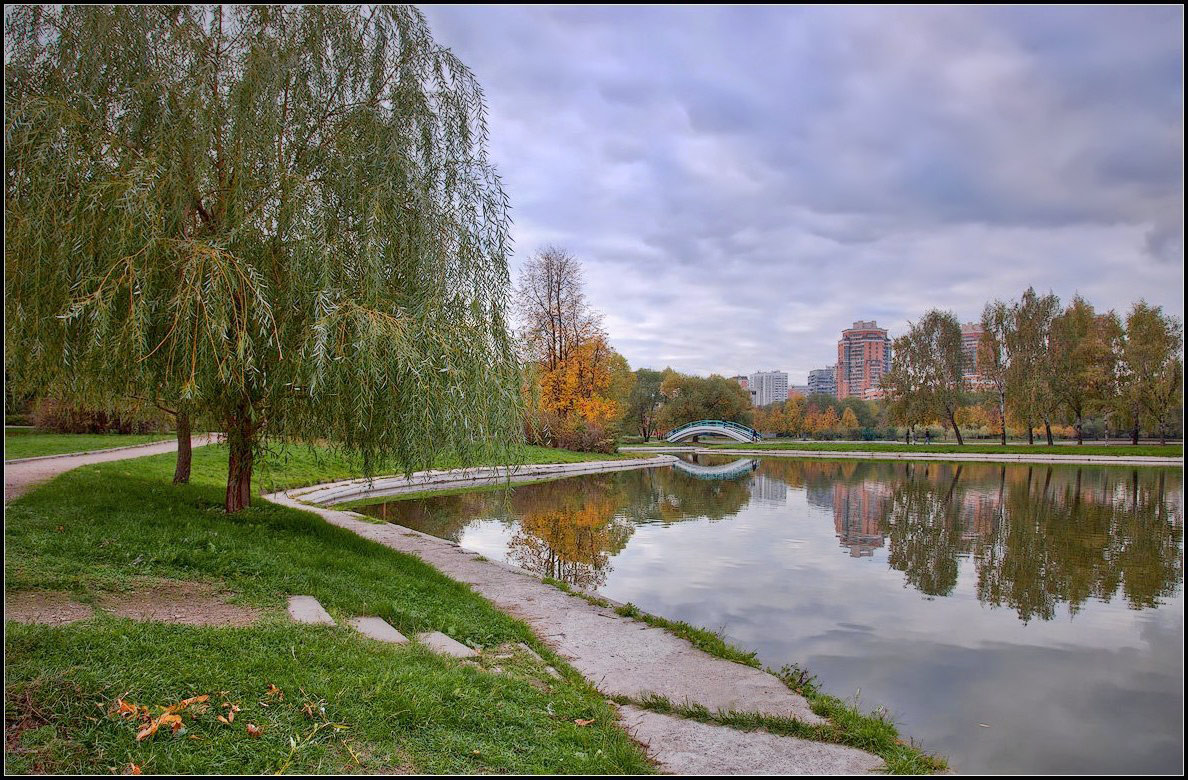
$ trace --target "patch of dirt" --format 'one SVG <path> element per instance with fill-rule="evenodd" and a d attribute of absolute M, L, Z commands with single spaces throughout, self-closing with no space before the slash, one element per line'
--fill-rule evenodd
<path fill-rule="evenodd" d="M 260 609 L 226 603 L 226 595 L 210 584 L 171 580 L 163 580 L 141 586 L 133 591 L 103 595 L 98 602 L 103 609 L 116 615 L 140 621 L 156 621 L 198 626 L 238 627 L 252 624 L 264 614 Z"/>
<path fill-rule="evenodd" d="M 5 617 L 18 622 L 51 625 L 62 625 L 86 619 L 92 616 L 93 612 L 92 608 L 76 601 L 67 593 L 48 591 L 19 591 L 6 594 L 5 601 Z"/>

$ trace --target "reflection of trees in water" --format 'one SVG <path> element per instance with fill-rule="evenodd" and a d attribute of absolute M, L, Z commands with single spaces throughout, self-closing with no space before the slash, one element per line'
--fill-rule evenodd
<path fill-rule="evenodd" d="M 761 473 L 805 489 L 809 503 L 832 510 L 839 541 L 853 555 L 866 555 L 886 542 L 889 566 L 903 572 L 908 583 L 929 596 L 949 595 L 957 585 L 960 556 L 972 556 L 977 570 L 976 594 L 982 603 L 1013 608 L 1023 620 L 1052 618 L 1062 602 L 1074 613 L 1090 598 L 1110 600 L 1119 590 L 1132 608 L 1148 608 L 1174 592 L 1183 579 L 1181 483 L 1179 474 L 1163 469 L 1131 469 L 1033 465 L 808 461 L 766 459 Z"/>
<path fill-rule="evenodd" d="M 518 488 L 508 499 L 508 518 L 519 521 L 509 547 L 510 556 L 521 568 L 591 590 L 603 585 L 611 569 L 609 559 L 622 550 L 637 525 L 651 522 L 670 523 L 705 517 L 712 521 L 735 515 L 750 501 L 750 474 L 736 480 L 701 480 L 664 467 L 631 472 L 586 476 Z"/>
<path fill-rule="evenodd" d="M 499 492 L 479 492 L 401 500 L 354 508 L 359 512 L 389 522 L 399 524 L 435 536 L 456 542 L 460 539 L 462 530 L 477 517 L 499 516 L 506 510 L 500 509 L 506 500 L 507 493 Z"/>
<path fill-rule="evenodd" d="M 619 513 L 624 504 L 623 480 L 603 480 L 581 477 L 579 490 L 568 480 L 546 483 L 519 490 L 512 494 L 510 501 L 512 511 L 519 522 L 509 546 L 510 557 L 521 567 L 538 575 L 554 578 L 587 589 L 593 589 L 603 584 L 609 571 L 608 559 L 623 549 L 634 530 L 634 524 Z"/>
<path fill-rule="evenodd" d="M 1008 480 L 1000 529 L 978 544 L 978 598 L 984 602 L 1014 608 L 1023 619 L 1052 619 L 1058 604 L 1066 602 L 1074 615 L 1088 599 L 1110 600 L 1120 589 L 1128 604 L 1134 609 L 1156 606 L 1162 598 L 1172 594 L 1183 578 L 1183 559 L 1180 550 L 1183 531 L 1182 512 L 1174 494 L 1169 497 L 1166 470 L 1102 470 L 1032 467 Z"/>
<path fill-rule="evenodd" d="M 928 596 L 951 595 L 957 583 L 961 556 L 972 557 L 977 571 L 976 594 L 981 603 L 1012 608 L 1023 620 L 1052 618 L 1062 602 L 1074 613 L 1090 598 L 1108 600 L 1120 592 L 1133 609 L 1155 606 L 1183 581 L 1181 476 L 1170 470 L 964 463 L 828 461 L 764 458 L 758 476 L 804 489 L 810 503 L 832 511 L 839 543 L 853 555 L 867 555 L 885 545 L 889 564 L 915 588 Z M 625 546 L 637 523 L 675 523 L 703 517 L 713 521 L 737 515 L 752 499 L 752 478 L 702 481 L 666 468 L 586 476 L 518 487 L 514 491 L 443 496 L 368 508 L 368 513 L 454 541 L 476 517 L 517 524 L 509 554 L 527 570 L 588 588 L 601 586 L 610 570 L 608 561 Z"/>
<path fill-rule="evenodd" d="M 648 469 L 648 478 L 640 484 L 644 489 L 638 506 L 645 510 L 636 515 L 637 521 L 671 523 L 692 519 L 704 518 L 714 521 L 737 515 L 750 501 L 752 474 L 746 474 L 737 479 L 725 480 L 705 480 L 693 478 L 670 468 Z"/>
<path fill-rule="evenodd" d="M 888 563 L 892 568 L 904 573 L 908 582 L 924 594 L 931 596 L 945 596 L 951 593 L 958 580 L 958 556 L 962 550 L 961 523 L 958 518 L 961 505 L 958 492 L 964 465 L 926 464 L 907 463 L 901 479 L 893 483 L 887 511 L 881 521 L 889 546 Z"/>

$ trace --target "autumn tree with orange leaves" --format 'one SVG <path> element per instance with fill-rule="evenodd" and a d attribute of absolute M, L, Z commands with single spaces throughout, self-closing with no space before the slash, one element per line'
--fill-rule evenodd
<path fill-rule="evenodd" d="M 609 345 L 600 314 L 586 303 L 580 262 L 564 249 L 549 245 L 528 259 L 520 274 L 516 303 L 520 321 L 519 339 L 525 370 L 526 432 L 530 442 L 573 449 L 604 451 L 613 449 L 612 426 L 623 416 L 624 404 L 634 380 L 626 360 Z"/>

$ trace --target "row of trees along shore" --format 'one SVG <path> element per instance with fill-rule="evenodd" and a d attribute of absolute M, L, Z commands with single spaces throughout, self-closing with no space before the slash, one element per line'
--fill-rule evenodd
<path fill-rule="evenodd" d="M 1057 434 L 1083 441 L 1088 420 L 1128 434 L 1136 444 L 1142 430 L 1156 433 L 1162 442 L 1179 424 L 1183 343 L 1181 322 L 1140 300 L 1124 319 L 1112 312 L 1099 313 L 1079 295 L 1064 309 L 1055 295 L 1027 290 L 1017 302 L 992 301 L 984 307 L 975 365 L 969 365 L 959 320 L 951 313 L 932 310 L 894 342 L 892 366 L 883 379 L 884 399 L 877 401 L 816 395 L 752 409 L 748 393 L 730 378 L 687 376 L 668 368 L 631 370 L 625 359 L 610 346 L 600 315 L 589 306 L 584 293 L 580 261 L 560 247 L 546 247 L 525 261 L 516 291 L 521 358 L 526 367 L 523 389 L 526 436 L 532 443 L 609 452 L 620 434 L 639 435 L 645 442 L 666 430 L 700 418 L 722 419 L 752 425 L 764 433 L 821 438 L 893 438 L 901 426 L 910 442 L 918 428 L 940 424 L 963 445 L 968 428 L 993 432 L 1005 446 L 1008 428 L 1026 435 L 1030 444 L 1041 427 L 1050 445 Z"/>
<path fill-rule="evenodd" d="M 1053 426 L 1062 423 L 1072 426 L 1078 444 L 1083 443 L 1086 424 L 1091 416 L 1107 418 L 1116 430 L 1128 432 L 1135 445 L 1143 429 L 1154 431 L 1163 444 L 1183 409 L 1183 322 L 1140 299 L 1123 318 L 1113 311 L 1099 312 L 1079 294 L 1064 309 L 1054 294 L 1039 295 L 1029 287 L 1017 301 L 992 300 L 984 308 L 975 366 L 967 365 L 960 322 L 952 313 L 932 309 L 893 342 L 893 363 L 882 382 L 889 419 L 909 429 L 939 419 L 954 431 L 959 444 L 963 443 L 961 413 L 980 399 L 991 399 L 984 405 L 1005 446 L 1008 426 L 1025 429 L 1029 444 L 1034 442 L 1036 429 L 1042 427 L 1048 444 L 1053 444 Z M 975 370 L 979 379 L 972 387 L 968 378 Z"/>
<path fill-rule="evenodd" d="M 191 419 L 226 433 L 230 450 L 225 506 L 230 513 L 249 505 L 253 459 L 268 440 L 330 441 L 360 455 L 367 473 L 380 460 L 411 470 L 430 467 L 441 451 L 469 454 L 520 437 L 520 371 L 508 323 L 508 201 L 488 156 L 484 96 L 470 69 L 432 39 L 422 12 L 411 6 L 63 6 L 11 6 L 5 12 L 5 297 L 6 377 L 16 394 L 45 396 L 102 407 L 135 397 L 173 413 L 179 440 L 178 482 L 187 479 Z"/>

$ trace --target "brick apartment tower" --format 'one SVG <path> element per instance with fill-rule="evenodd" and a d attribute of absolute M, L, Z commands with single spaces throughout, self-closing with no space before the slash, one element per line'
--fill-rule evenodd
<path fill-rule="evenodd" d="M 968 389 L 979 389 L 984 385 L 983 380 L 978 372 L 977 363 L 978 346 L 983 333 L 980 323 L 965 323 L 961 325 L 963 357 L 963 377 Z"/>
<path fill-rule="evenodd" d="M 880 381 L 883 375 L 891 366 L 891 342 L 886 329 L 879 328 L 876 321 L 855 321 L 852 328 L 842 331 L 842 339 L 838 342 L 837 385 L 837 398 L 842 399 L 849 397 L 872 398 L 881 397 Z"/>

